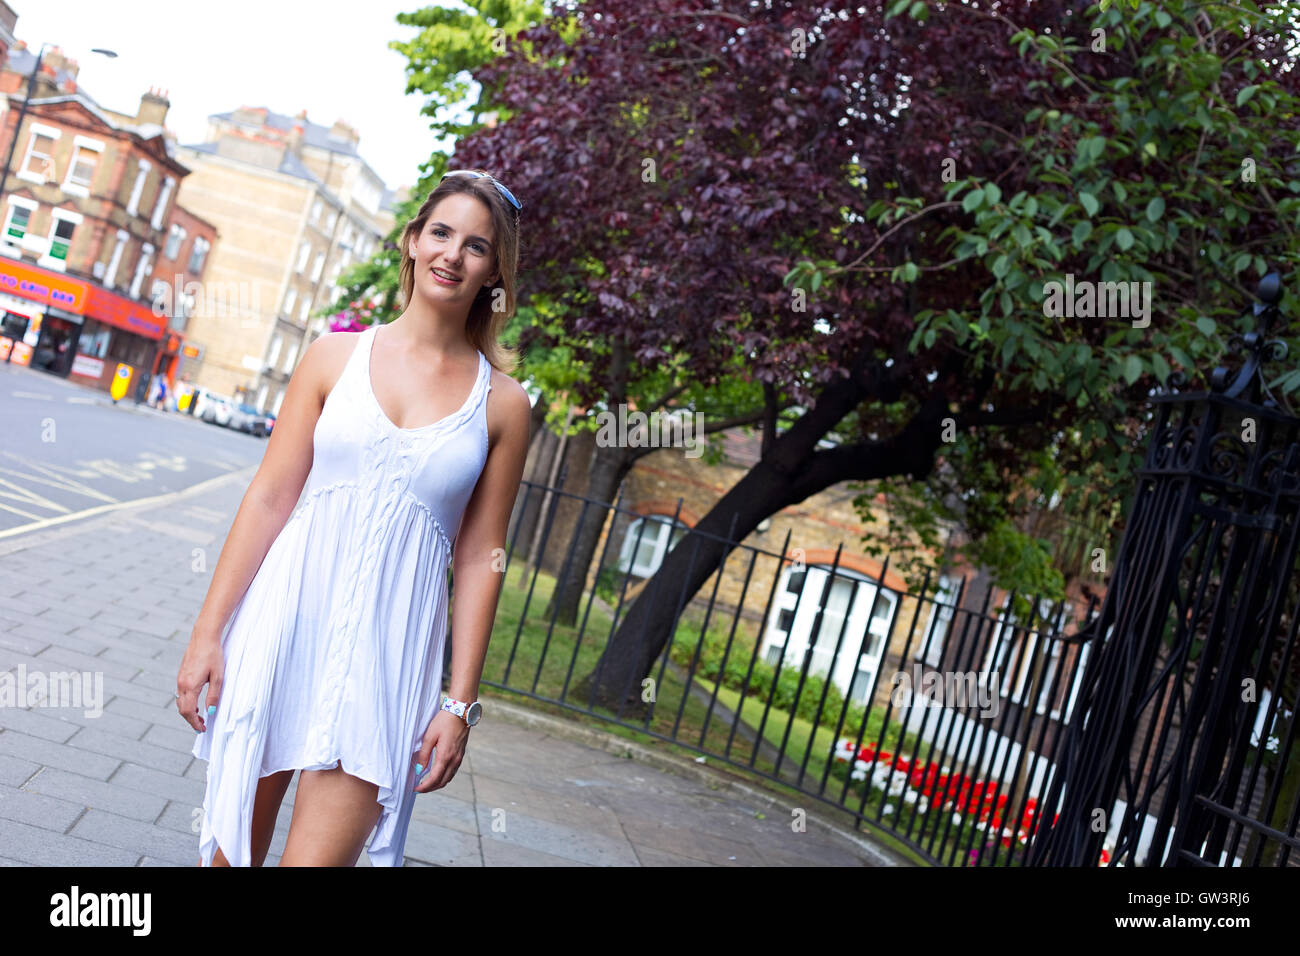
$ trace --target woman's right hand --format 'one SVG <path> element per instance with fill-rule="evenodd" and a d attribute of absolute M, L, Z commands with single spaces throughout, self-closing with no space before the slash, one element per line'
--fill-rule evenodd
<path fill-rule="evenodd" d="M 224 673 L 224 655 L 220 638 L 196 630 L 192 635 L 179 669 L 177 681 L 177 707 L 181 715 L 198 733 L 206 730 L 204 715 L 199 713 L 198 702 L 199 692 L 205 683 L 209 686 L 204 709 L 205 715 L 219 703 Z"/>

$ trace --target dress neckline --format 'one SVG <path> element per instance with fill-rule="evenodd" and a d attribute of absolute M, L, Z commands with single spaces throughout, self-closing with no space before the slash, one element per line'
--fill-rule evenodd
<path fill-rule="evenodd" d="M 385 413 L 374 391 L 370 370 L 370 359 L 378 327 L 377 323 L 364 332 L 368 339 L 362 364 L 362 373 L 364 378 L 365 390 L 378 417 L 391 430 L 399 433 L 422 434 L 430 432 L 449 423 L 463 419 L 470 412 L 473 402 L 479 391 L 483 378 L 484 367 L 488 362 L 481 351 L 476 349 L 479 359 L 478 373 L 468 396 L 460 408 L 441 419 L 423 426 L 404 428 L 397 426 Z"/>

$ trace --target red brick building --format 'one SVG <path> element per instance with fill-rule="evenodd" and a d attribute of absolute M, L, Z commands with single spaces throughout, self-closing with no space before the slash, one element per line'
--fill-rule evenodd
<path fill-rule="evenodd" d="M 175 309 L 175 296 L 163 294 L 162 279 L 170 287 L 198 281 L 217 230 L 176 206 L 179 182 L 190 171 L 174 158 L 174 145 L 163 125 L 170 101 L 156 89 L 143 95 L 134 117 L 100 106 L 76 81 L 78 66 L 56 47 L 46 47 L 34 79 L 39 54 L 20 40 L 13 45 L 0 76 L 0 89 L 9 104 L 0 124 L 0 157 L 12 156 L 0 196 L 0 357 L 108 390 L 116 379 L 124 393 L 140 396 L 153 374 L 173 375 L 185 342 L 186 308 Z"/>

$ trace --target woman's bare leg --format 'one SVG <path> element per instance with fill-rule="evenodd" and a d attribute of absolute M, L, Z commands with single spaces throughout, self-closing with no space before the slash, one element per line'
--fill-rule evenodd
<path fill-rule="evenodd" d="M 252 824 L 251 843 L 252 865 L 259 867 L 263 865 L 272 840 L 279 810 L 295 770 L 290 769 L 271 774 L 259 780 L 256 794 Z M 215 851 L 212 867 L 230 865 L 219 846 Z"/>
<path fill-rule="evenodd" d="M 378 786 L 344 772 L 340 763 L 329 770 L 301 771 L 289 834 L 279 866 L 355 866 L 366 841 L 384 809 L 378 802 Z"/>

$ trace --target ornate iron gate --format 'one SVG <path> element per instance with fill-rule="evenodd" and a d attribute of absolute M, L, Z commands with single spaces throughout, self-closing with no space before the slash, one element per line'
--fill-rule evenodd
<path fill-rule="evenodd" d="M 1297 688 L 1300 683 L 1300 577 L 1295 572 L 1300 530 L 1300 421 L 1269 398 L 1261 367 L 1286 356 L 1285 343 L 1269 337 L 1279 317 L 1280 279 L 1274 272 L 1259 282 L 1255 332 L 1233 337 L 1229 347 L 1245 354 L 1238 373 L 1216 368 L 1209 392 L 1179 393 L 1180 375 L 1166 383 L 1169 392 L 1154 399 L 1156 421 L 1104 604 L 1091 627 L 1096 646 L 1079 689 L 1082 717 L 1068 725 L 1055 778 L 1042 802 L 1041 827 L 1026 858 L 1029 865 L 1094 865 L 1115 813 L 1120 818 L 1112 865 L 1300 865 L 1300 760 L 1294 760 Z"/>

